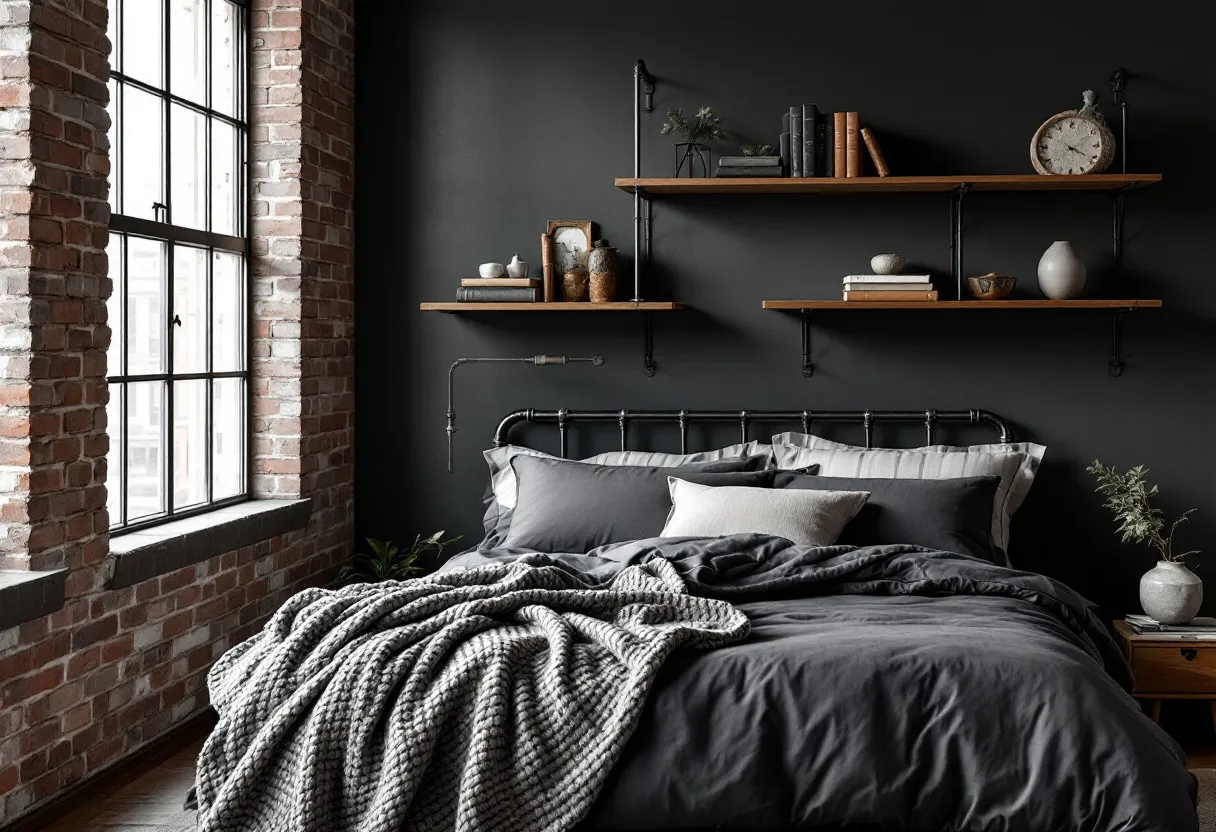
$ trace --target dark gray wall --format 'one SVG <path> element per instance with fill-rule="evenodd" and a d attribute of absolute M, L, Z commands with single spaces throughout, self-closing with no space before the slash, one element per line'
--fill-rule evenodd
<path fill-rule="evenodd" d="M 1037 484 L 1014 524 L 1013 558 L 1021 565 L 1062 577 L 1115 612 L 1134 606 L 1137 576 L 1153 562 L 1147 550 L 1119 544 L 1082 468 L 1091 459 L 1150 466 L 1167 513 L 1201 507 L 1184 542 L 1216 552 L 1209 422 L 1216 402 L 1216 275 L 1213 268 L 1216 107 L 1209 51 L 1213 17 L 1184 2 L 1107 3 L 1103 23 L 1059 5 L 1047 16 L 1011 3 L 999 15 L 977 14 L 972 3 L 805 4 L 814 19 L 801 26 L 745 18 L 738 3 L 470 3 L 360 3 L 358 66 L 358 521 L 361 534 L 398 538 L 443 527 L 477 539 L 485 474 L 480 456 L 500 415 L 520 407 L 805 408 L 987 408 L 1015 422 L 1019 435 L 1050 448 Z M 539 270 L 538 236 L 548 219 L 592 219 L 630 263 L 632 201 L 611 182 L 632 172 L 631 67 L 640 55 L 660 77 L 656 112 L 644 119 L 644 173 L 669 176 L 672 143 L 658 133 L 666 107 L 712 105 L 732 132 L 752 140 L 774 141 L 784 107 L 810 101 L 827 110 L 854 109 L 876 131 L 897 174 L 1027 173 L 1029 138 L 1047 115 L 1078 104 L 1081 90 L 1094 87 L 1109 105 L 1108 73 L 1121 64 L 1131 69 L 1130 169 L 1164 172 L 1166 183 L 1128 196 L 1126 275 L 1110 273 L 1111 200 L 1104 194 L 976 194 L 967 201 L 966 272 L 1001 271 L 1019 276 L 1018 296 L 1034 297 L 1037 258 L 1052 240 L 1071 239 L 1090 265 L 1089 295 L 1164 297 L 1166 310 L 1139 312 L 1127 323 L 1124 378 L 1107 375 L 1111 316 L 1097 312 L 821 313 L 815 334 L 816 376 L 800 377 L 798 319 L 759 308 L 762 298 L 834 297 L 842 274 L 866 270 L 872 253 L 897 250 L 941 278 L 949 273 L 947 197 L 939 195 L 678 198 L 654 203 L 654 264 L 646 296 L 684 300 L 696 311 L 656 317 L 657 377 L 642 375 L 640 322 L 632 315 L 444 315 L 419 313 L 419 301 L 452 299 L 459 278 L 517 251 Z M 457 356 L 528 355 L 539 352 L 606 355 L 605 368 L 464 368 L 457 383 L 456 474 L 443 473 L 446 368 Z"/>

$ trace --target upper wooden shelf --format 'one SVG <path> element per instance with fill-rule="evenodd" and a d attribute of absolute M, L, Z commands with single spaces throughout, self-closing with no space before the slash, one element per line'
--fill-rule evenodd
<path fill-rule="evenodd" d="M 1029 174 L 960 176 L 939 176 L 824 178 L 616 178 L 615 186 L 631 194 L 637 185 L 644 194 L 713 194 L 808 193 L 831 194 L 902 192 L 921 193 L 950 192 L 965 184 L 973 191 L 1106 191 L 1150 185 L 1162 181 L 1162 174 L 1144 173 L 1140 174 L 1043 175 Z"/>
<path fill-rule="evenodd" d="M 1010 309 L 1110 309 L 1157 308 L 1163 306 L 1160 299 L 1103 299 L 1059 300 L 1039 299 L 1035 300 L 997 300 L 987 301 L 977 300 L 955 301 L 885 301 L 877 302 L 830 300 L 763 300 L 762 307 L 769 310 L 874 309 L 910 309 L 931 310 L 954 309 L 985 309 L 989 310 Z"/>
<path fill-rule="evenodd" d="M 488 302 L 481 303 L 437 302 L 425 302 L 420 304 L 420 311 L 454 312 L 556 312 L 560 311 L 603 312 L 638 311 L 649 312 L 685 310 L 685 305 L 677 302 L 647 301 L 642 302 L 622 301 L 606 303 L 576 302 Z"/>

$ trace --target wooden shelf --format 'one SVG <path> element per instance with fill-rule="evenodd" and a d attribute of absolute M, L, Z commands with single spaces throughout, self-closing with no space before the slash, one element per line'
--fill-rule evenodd
<path fill-rule="evenodd" d="M 501 312 L 612 312 L 635 311 L 647 312 L 680 311 L 686 308 L 684 304 L 676 302 L 647 301 L 643 302 L 622 301 L 606 303 L 574 302 L 498 302 L 476 303 L 441 302 L 425 302 L 420 304 L 420 310 L 453 313 Z"/>
<path fill-rule="evenodd" d="M 763 300 L 762 309 L 779 310 L 808 310 L 847 309 L 851 310 L 880 309 L 904 309 L 927 310 L 962 309 L 988 310 L 1013 309 L 1113 309 L 1158 308 L 1163 305 L 1160 299 L 1104 299 L 1058 300 L 1040 299 L 1036 300 L 1003 300 L 983 301 L 979 300 L 923 302 L 911 301 L 884 301 L 872 302 L 833 300 Z"/>
<path fill-rule="evenodd" d="M 947 176 L 820 178 L 616 178 L 615 186 L 631 194 L 636 186 L 646 195 L 709 194 L 770 194 L 789 193 L 812 194 L 887 193 L 941 193 L 954 191 L 965 184 L 973 191 L 1107 191 L 1144 186 L 1161 182 L 1162 174 L 1144 173 L 1140 174 L 1104 174 L 1048 176 L 1034 174 Z"/>

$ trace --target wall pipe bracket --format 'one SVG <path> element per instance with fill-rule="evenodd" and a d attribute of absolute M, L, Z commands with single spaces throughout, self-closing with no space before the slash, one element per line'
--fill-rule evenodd
<path fill-rule="evenodd" d="M 811 357 L 812 350 L 811 311 L 804 308 L 801 311 L 801 338 L 802 360 L 801 371 L 804 378 L 811 378 L 815 372 Z"/>
<path fill-rule="evenodd" d="M 1119 377 L 1123 374 L 1124 366 L 1121 355 L 1123 326 L 1126 316 L 1135 311 L 1135 307 L 1130 307 L 1126 309 L 1117 309 L 1113 314 L 1112 329 L 1111 355 L 1108 365 L 1108 371 L 1112 377 Z"/>
<path fill-rule="evenodd" d="M 650 314 L 646 312 L 641 313 L 643 325 L 643 367 L 647 377 L 655 377 L 657 370 L 657 366 L 653 356 L 653 324 Z"/>

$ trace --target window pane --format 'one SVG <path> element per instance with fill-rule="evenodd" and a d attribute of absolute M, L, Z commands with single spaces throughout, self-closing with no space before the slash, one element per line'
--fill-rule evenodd
<path fill-rule="evenodd" d="M 110 148 L 111 171 L 109 178 L 109 202 L 112 213 L 118 213 L 120 202 L 120 187 L 122 179 L 121 172 L 121 159 L 122 153 L 118 143 L 118 115 L 119 109 L 118 96 L 119 84 L 112 79 L 108 82 L 109 94 L 109 101 L 107 105 L 107 112 L 110 117 L 110 125 L 107 132 Z"/>
<path fill-rule="evenodd" d="M 179 105 L 172 105 L 171 142 L 172 182 L 171 191 L 173 224 L 205 230 L 206 214 L 206 118 L 202 115 Z"/>
<path fill-rule="evenodd" d="M 242 66 L 238 59 L 240 38 L 239 12 L 236 6 L 225 0 L 212 0 L 211 38 L 212 42 L 211 93 L 213 109 L 230 116 L 236 116 L 238 112 L 238 76 Z"/>
<path fill-rule="evenodd" d="M 244 444 L 246 412 L 246 390 L 244 379 L 228 378 L 213 380 L 213 406 L 214 422 L 212 455 L 214 475 L 213 484 L 213 499 L 219 500 L 245 493 L 245 448 Z"/>
<path fill-rule="evenodd" d="M 237 130 L 229 124 L 212 119 L 211 177 L 212 181 L 211 207 L 212 215 L 212 231 L 235 236 L 241 234 L 238 225 L 238 196 L 240 189 L 237 185 Z"/>
<path fill-rule="evenodd" d="M 122 71 L 128 76 L 157 87 L 163 87 L 163 26 L 162 9 L 164 0 L 123 0 L 122 40 L 123 56 Z"/>
<path fill-rule="evenodd" d="M 206 105 L 206 37 L 205 0 L 174 0 L 170 4 L 170 35 L 171 51 L 170 72 L 171 92 L 176 95 Z"/>
<path fill-rule="evenodd" d="M 128 445 L 127 454 L 127 476 L 128 522 L 164 512 L 165 493 L 164 482 L 165 449 L 164 426 L 164 382 L 129 383 L 126 424 Z"/>
<path fill-rule="evenodd" d="M 122 524 L 122 510 L 124 494 L 123 468 L 121 464 L 122 454 L 122 433 L 124 422 L 122 411 L 123 384 L 109 384 L 109 401 L 106 407 L 109 442 L 107 457 L 107 507 L 110 528 Z"/>
<path fill-rule="evenodd" d="M 241 255 L 230 252 L 216 251 L 213 258 L 212 323 L 213 353 L 213 371 L 218 372 L 241 370 L 245 368 L 245 310 L 244 259 Z"/>
<path fill-rule="evenodd" d="M 124 85 L 121 93 L 122 113 L 122 169 L 124 173 L 122 211 L 124 215 L 152 220 L 163 219 L 157 216 L 153 203 L 164 203 L 163 160 L 163 108 L 161 98 L 129 85 Z"/>
<path fill-rule="evenodd" d="M 164 372 L 164 332 L 167 320 L 167 313 L 164 294 L 166 266 L 166 246 L 163 242 L 133 237 L 128 237 L 127 281 L 127 348 L 128 372 L 132 375 Z"/>
<path fill-rule="evenodd" d="M 174 426 L 174 456 L 173 463 L 174 511 L 202 503 L 207 501 L 207 449 L 206 445 L 207 427 L 206 397 L 208 384 L 206 380 L 175 381 L 173 390 Z"/>
<path fill-rule="evenodd" d="M 125 296 L 126 288 L 123 273 L 123 235 L 111 233 L 107 247 L 108 265 L 108 273 L 113 285 L 112 293 L 107 302 L 107 316 L 111 332 L 111 341 L 107 353 L 107 376 L 123 375 L 122 348 L 124 341 L 124 327 L 122 301 Z"/>
<path fill-rule="evenodd" d="M 174 349 L 173 359 L 174 371 L 178 373 L 206 372 L 208 314 L 206 306 L 208 257 L 207 250 L 179 245 L 175 247 L 174 260 L 173 327 Z"/>

